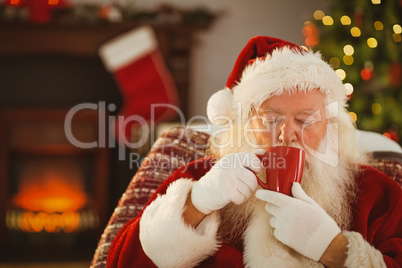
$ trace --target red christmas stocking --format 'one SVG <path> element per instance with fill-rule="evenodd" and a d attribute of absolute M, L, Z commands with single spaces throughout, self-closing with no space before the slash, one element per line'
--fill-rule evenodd
<path fill-rule="evenodd" d="M 152 122 L 158 122 L 176 116 L 177 112 L 172 106 L 176 107 L 178 104 L 178 93 L 174 82 L 169 71 L 166 66 L 161 54 L 157 47 L 157 42 L 152 28 L 148 26 L 144 26 L 130 31 L 115 38 L 101 46 L 99 52 L 101 58 L 107 70 L 113 74 L 123 96 L 123 106 L 117 118 L 114 123 L 115 129 L 115 136 L 120 143 L 127 145 L 130 140 L 131 129 L 134 125 Z"/>

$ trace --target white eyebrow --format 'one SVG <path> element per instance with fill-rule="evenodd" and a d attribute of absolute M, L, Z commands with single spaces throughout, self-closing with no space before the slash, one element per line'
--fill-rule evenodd
<path fill-rule="evenodd" d="M 283 113 L 279 111 L 279 110 L 267 108 L 268 109 L 258 109 L 261 111 L 265 113 L 270 113 L 271 112 L 281 114 Z"/>
<path fill-rule="evenodd" d="M 297 114 L 303 114 L 312 115 L 318 111 L 319 111 L 319 109 L 315 110 L 311 109 L 306 109 L 308 110 L 303 110 L 299 111 L 295 114 L 299 115 Z M 283 114 L 285 114 L 280 111 L 275 109 L 266 108 L 268 109 L 262 109 L 260 110 L 264 113 L 269 113 L 273 112 L 271 113 Z"/>
<path fill-rule="evenodd" d="M 301 111 L 300 111 L 296 114 L 305 114 L 312 115 L 318 111 L 320 110 L 303 110 Z"/>

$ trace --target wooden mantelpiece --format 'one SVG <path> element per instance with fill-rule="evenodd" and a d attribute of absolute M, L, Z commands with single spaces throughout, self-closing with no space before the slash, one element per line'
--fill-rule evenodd
<path fill-rule="evenodd" d="M 132 23 L 119 23 L 117 24 L 76 25 L 43 24 L 45 25 L 29 24 L 0 24 L 0 34 L 1 38 L 0 47 L 0 55 L 5 56 L 29 54 L 60 54 L 80 56 L 98 57 L 98 47 L 108 40 L 122 33 L 140 26 L 142 24 Z M 174 45 L 165 43 L 169 39 L 169 35 L 175 34 L 184 35 L 192 35 L 196 31 L 205 29 L 205 26 L 196 27 L 194 26 L 172 25 L 152 25 L 155 31 L 160 45 L 160 48 L 164 54 L 168 52 L 169 45 Z M 188 46 L 193 45 L 191 43 L 181 45 Z"/>

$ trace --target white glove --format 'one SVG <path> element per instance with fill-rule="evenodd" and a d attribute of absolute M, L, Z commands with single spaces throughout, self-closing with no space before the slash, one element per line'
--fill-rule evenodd
<path fill-rule="evenodd" d="M 341 231 L 335 221 L 312 199 L 303 191 L 300 184 L 295 182 L 292 187 L 292 194 L 294 198 L 277 192 L 265 190 L 257 190 L 256 197 L 269 203 L 266 206 L 266 211 L 271 215 L 270 224 L 274 229 L 274 235 L 277 239 L 305 256 L 319 262 L 321 257 L 331 242 Z"/>
<path fill-rule="evenodd" d="M 191 197 L 193 205 L 201 212 L 205 214 L 208 214 L 215 210 L 219 210 L 231 202 L 238 204 L 242 203 L 251 197 L 255 192 L 258 186 L 258 185 L 255 173 L 258 173 L 261 169 L 261 162 L 254 153 L 250 153 L 243 152 L 239 153 L 230 154 L 222 158 L 212 167 L 210 171 L 197 181 L 192 188 Z M 258 150 L 255 153 L 264 153 L 264 151 Z"/>

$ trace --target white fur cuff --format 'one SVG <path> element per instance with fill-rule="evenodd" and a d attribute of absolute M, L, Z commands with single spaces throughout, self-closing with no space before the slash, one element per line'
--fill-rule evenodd
<path fill-rule="evenodd" d="M 363 267 L 381 267 L 387 268 L 385 263 L 381 252 L 377 250 L 373 247 L 364 239 L 360 233 L 354 232 L 345 232 L 341 233 L 347 238 L 348 242 L 348 251 L 347 258 L 345 264 L 346 268 Z"/>
<path fill-rule="evenodd" d="M 219 246 L 216 235 L 218 229 L 219 221 L 217 213 L 212 213 L 204 218 L 204 219 L 197 229 L 193 229 L 183 221 L 182 214 L 187 196 L 192 187 L 195 182 L 189 179 L 179 179 L 171 184 L 167 190 L 166 194 L 159 196 L 146 208 L 140 221 L 140 240 L 144 251 L 151 260 L 159 267 L 193 267 L 206 258 L 214 254 L 217 250 Z"/>

